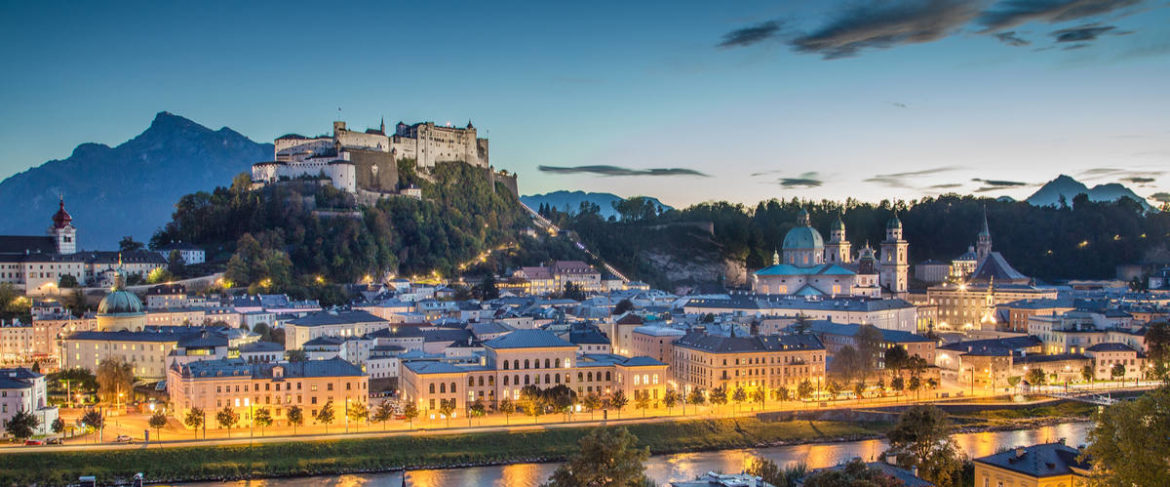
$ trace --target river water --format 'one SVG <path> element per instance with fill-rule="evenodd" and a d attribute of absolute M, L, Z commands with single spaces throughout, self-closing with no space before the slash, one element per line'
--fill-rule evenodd
<path fill-rule="evenodd" d="M 868 461 L 876 460 L 887 445 L 885 441 L 878 439 L 827 444 L 814 444 L 662 455 L 652 456 L 646 464 L 646 474 L 661 486 L 668 486 L 671 481 L 689 480 L 709 471 L 735 473 L 742 471 L 752 458 L 766 457 L 781 465 L 804 463 L 811 469 L 835 465 L 859 457 Z M 414 471 L 407 473 L 407 485 L 414 487 L 466 486 L 505 487 L 533 487 L 545 482 L 558 464 L 519 463 L 509 465 Z M 956 434 L 954 438 L 960 450 L 972 458 L 990 455 L 1001 449 L 1065 439 L 1070 446 L 1083 445 L 1091 423 L 1069 423 L 1026 430 Z M 200 487 L 226 486 L 247 487 L 316 487 L 401 486 L 403 482 L 401 472 L 390 473 L 270 479 L 221 483 L 195 483 L 186 485 Z"/>

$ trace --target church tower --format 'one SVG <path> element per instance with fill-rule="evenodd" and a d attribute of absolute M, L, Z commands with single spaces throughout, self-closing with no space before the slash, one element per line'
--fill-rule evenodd
<path fill-rule="evenodd" d="M 976 253 L 977 257 L 977 263 L 982 263 L 985 258 L 991 253 L 992 241 L 988 225 L 986 207 L 984 207 L 983 216 L 982 228 L 977 237 Z"/>
<path fill-rule="evenodd" d="M 846 236 L 846 228 L 842 219 L 839 215 L 832 224 L 830 230 L 830 237 L 829 242 L 825 244 L 825 253 L 824 262 L 828 263 L 843 264 L 848 264 L 852 262 L 852 256 L 851 245 Z"/>
<path fill-rule="evenodd" d="M 904 293 L 908 291 L 909 270 L 908 257 L 908 242 L 903 239 L 903 228 L 900 220 L 896 215 L 887 223 L 886 240 L 881 243 L 881 256 L 879 264 L 881 285 L 893 293 Z"/>
<path fill-rule="evenodd" d="M 59 203 L 59 210 L 52 218 L 53 223 L 47 232 L 55 239 L 57 253 L 64 255 L 72 254 L 76 252 L 76 230 L 72 223 L 72 218 L 65 209 L 62 197 Z"/>

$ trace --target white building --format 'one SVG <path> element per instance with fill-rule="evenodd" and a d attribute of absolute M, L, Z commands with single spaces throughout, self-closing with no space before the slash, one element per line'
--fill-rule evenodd
<path fill-rule="evenodd" d="M 45 379 L 43 375 L 24 368 L 12 368 L 10 369 L 0 369 L 0 424 L 7 422 L 19 411 L 33 412 L 38 421 L 38 425 L 34 430 L 34 436 L 47 435 L 52 431 L 51 425 L 58 417 L 57 407 L 48 405 Z M 4 431 L 0 430 L 5 435 Z"/>

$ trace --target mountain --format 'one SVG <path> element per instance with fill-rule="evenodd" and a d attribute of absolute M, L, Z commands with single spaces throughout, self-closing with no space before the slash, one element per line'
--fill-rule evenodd
<path fill-rule="evenodd" d="M 543 194 L 522 196 L 519 200 L 534 210 L 538 210 L 540 206 L 546 204 L 558 210 L 566 213 L 575 214 L 583 201 L 595 204 L 600 208 L 600 215 L 607 219 L 611 216 L 620 219 L 618 212 L 614 208 L 614 204 L 626 200 L 612 193 L 601 193 L 577 191 L 566 191 L 562 190 Z M 655 198 L 651 197 L 645 197 L 665 211 L 673 209 Z"/>
<path fill-rule="evenodd" d="M 1063 196 L 1066 203 L 1070 205 L 1077 194 L 1087 194 L 1090 201 L 1116 201 L 1124 196 L 1137 202 L 1147 211 L 1154 210 L 1144 198 L 1140 197 L 1127 187 L 1118 183 L 1111 183 L 1098 185 L 1091 188 L 1067 175 L 1061 175 L 1047 183 L 1025 200 L 1033 206 L 1060 206 L 1060 198 Z"/>
<path fill-rule="evenodd" d="M 170 220 L 176 202 L 183 194 L 212 189 L 248 169 L 251 163 L 272 158 L 273 145 L 257 143 L 228 128 L 212 130 L 185 118 L 166 112 L 160 112 L 144 132 L 130 140 L 112 148 L 103 144 L 87 143 L 79 145 L 67 159 L 50 161 L 9 177 L 0 183 L 0 207 L 6 208 L 6 218 L 0 220 L 0 235 L 44 235 L 62 195 L 78 231 L 79 249 L 112 249 L 121 237 L 129 235 L 140 241 L 147 241 L 154 231 Z"/>

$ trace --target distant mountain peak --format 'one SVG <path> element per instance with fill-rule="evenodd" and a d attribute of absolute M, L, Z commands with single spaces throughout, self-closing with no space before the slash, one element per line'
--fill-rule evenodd
<path fill-rule="evenodd" d="M 520 198 L 523 203 L 534 210 L 539 210 L 540 205 L 547 205 L 559 211 L 572 214 L 577 212 L 582 202 L 589 202 L 595 204 L 599 207 L 599 214 L 604 218 L 614 217 L 619 218 L 618 212 L 614 209 L 613 204 L 627 199 L 610 193 L 587 192 L 579 190 L 573 191 L 559 190 L 543 194 L 526 195 Z M 654 197 L 643 196 L 665 210 L 671 210 L 670 206 L 664 204 Z"/>
<path fill-rule="evenodd" d="M 1062 174 L 1048 182 L 1026 199 L 1027 203 L 1037 206 L 1060 206 L 1062 197 L 1065 204 L 1071 206 L 1075 197 L 1080 194 L 1086 194 L 1090 201 L 1115 201 L 1123 197 L 1132 199 L 1138 203 L 1148 212 L 1155 209 L 1144 199 L 1125 186 L 1119 183 L 1107 183 L 1098 185 L 1091 188 L 1067 175 Z"/>

